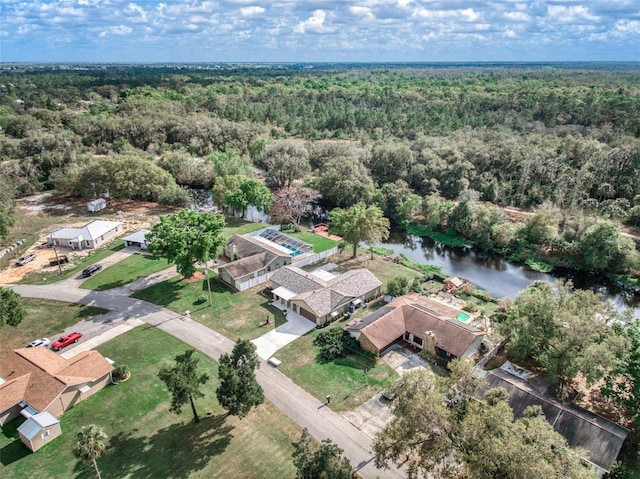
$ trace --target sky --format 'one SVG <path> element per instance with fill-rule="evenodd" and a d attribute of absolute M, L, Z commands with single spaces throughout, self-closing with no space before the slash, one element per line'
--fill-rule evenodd
<path fill-rule="evenodd" d="M 640 61 L 640 0 L 269 0 L 0 0 L 0 62 L 137 62 L 426 62 L 561 61 Z"/>

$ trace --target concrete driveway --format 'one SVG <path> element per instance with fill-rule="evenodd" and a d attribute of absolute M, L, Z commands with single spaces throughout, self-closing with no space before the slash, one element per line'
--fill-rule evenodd
<path fill-rule="evenodd" d="M 377 393 L 373 398 L 354 410 L 342 413 L 342 416 L 368 436 L 373 439 L 378 432 L 383 429 L 392 416 L 388 401 L 382 398 L 381 393 Z"/>
<path fill-rule="evenodd" d="M 400 375 L 417 368 L 423 368 L 433 372 L 430 364 L 421 358 L 418 354 L 414 353 L 399 345 L 395 344 L 381 359 L 392 368 Z"/>
<path fill-rule="evenodd" d="M 267 360 L 272 356 L 280 349 L 306 333 L 315 329 L 316 324 L 300 315 L 291 311 L 285 311 L 287 321 L 286 323 L 251 341 L 257 347 L 257 354 L 262 360 Z"/>

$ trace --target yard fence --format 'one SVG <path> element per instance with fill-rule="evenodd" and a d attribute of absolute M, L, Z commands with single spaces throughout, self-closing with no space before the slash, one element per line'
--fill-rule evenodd
<path fill-rule="evenodd" d="M 480 369 L 484 368 L 485 365 L 505 346 L 509 339 L 509 337 L 506 337 L 497 344 L 480 360 L 476 363 L 476 367 Z"/>

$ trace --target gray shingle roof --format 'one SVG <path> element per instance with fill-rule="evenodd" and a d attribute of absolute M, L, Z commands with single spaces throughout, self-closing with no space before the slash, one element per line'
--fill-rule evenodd
<path fill-rule="evenodd" d="M 352 270 L 328 281 L 323 280 L 314 275 L 299 268 L 291 266 L 287 266 L 278 270 L 270 280 L 278 286 L 283 286 L 298 295 L 291 299 L 304 301 L 312 312 L 318 317 L 323 317 L 330 313 L 339 306 L 353 299 L 366 295 L 380 287 L 382 283 L 372 273 L 365 269 Z"/>
<path fill-rule="evenodd" d="M 509 392 L 509 403 L 513 410 L 516 418 L 521 417 L 527 406 L 540 405 L 548 422 L 553 426 L 554 430 L 564 436 L 570 446 L 584 448 L 589 454 L 589 460 L 605 471 L 609 472 L 629 431 L 623 427 L 577 406 L 570 404 L 563 404 L 553 399 L 537 393 L 524 381 L 500 369 L 487 372 L 487 383 L 479 388 L 478 396 L 483 397 L 487 389 L 497 387 L 504 387 Z"/>

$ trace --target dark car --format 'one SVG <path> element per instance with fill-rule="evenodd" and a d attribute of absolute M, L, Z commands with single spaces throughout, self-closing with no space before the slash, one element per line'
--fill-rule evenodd
<path fill-rule="evenodd" d="M 34 253 L 30 253 L 21 257 L 16 261 L 16 265 L 18 266 L 22 266 L 36 258 L 36 254 Z"/>
<path fill-rule="evenodd" d="M 75 343 L 82 337 L 82 333 L 76 332 L 69 333 L 71 334 L 61 336 L 60 338 L 51 345 L 51 347 L 54 351 L 58 351 L 63 348 L 73 343 Z"/>
<path fill-rule="evenodd" d="M 89 266 L 82 271 L 82 275 L 85 277 L 89 277 L 91 276 L 102 269 L 102 265 L 100 264 L 96 264 Z"/>

